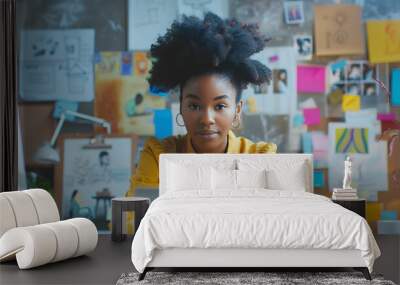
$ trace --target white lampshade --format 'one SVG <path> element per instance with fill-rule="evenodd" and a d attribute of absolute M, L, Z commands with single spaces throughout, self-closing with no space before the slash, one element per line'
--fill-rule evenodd
<path fill-rule="evenodd" d="M 46 142 L 38 149 L 34 156 L 34 160 L 38 162 L 45 163 L 55 164 L 59 162 L 60 161 L 60 157 L 58 151 L 51 146 L 50 143 Z"/>

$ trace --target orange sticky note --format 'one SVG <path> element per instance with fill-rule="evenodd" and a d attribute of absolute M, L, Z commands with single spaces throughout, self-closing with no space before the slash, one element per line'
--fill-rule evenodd
<path fill-rule="evenodd" d="M 361 99 L 360 101 L 360 96 L 356 95 L 345 94 L 342 99 L 342 109 L 344 112 L 349 111 L 359 111 L 360 109 Z"/>

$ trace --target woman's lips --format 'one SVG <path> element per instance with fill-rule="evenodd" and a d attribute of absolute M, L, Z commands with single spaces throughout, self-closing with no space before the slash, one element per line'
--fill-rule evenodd
<path fill-rule="evenodd" d="M 199 131 L 201 132 L 197 132 L 197 135 L 203 138 L 204 139 L 213 139 L 219 136 L 219 132 L 217 131 Z"/>

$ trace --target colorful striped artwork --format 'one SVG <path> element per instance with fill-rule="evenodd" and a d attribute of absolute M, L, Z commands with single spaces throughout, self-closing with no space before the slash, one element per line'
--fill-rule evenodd
<path fill-rule="evenodd" d="M 335 131 L 335 153 L 353 153 L 368 154 L 368 128 L 337 128 Z"/>

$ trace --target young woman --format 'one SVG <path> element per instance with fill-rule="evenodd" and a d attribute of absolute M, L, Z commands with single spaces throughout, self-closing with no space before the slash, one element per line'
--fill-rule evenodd
<path fill-rule="evenodd" d="M 243 102 L 241 98 L 242 89 L 249 83 L 258 85 L 269 81 L 270 75 L 270 70 L 258 61 L 248 58 L 253 54 L 262 50 L 267 40 L 259 34 L 257 26 L 249 25 L 243 25 L 233 19 L 224 21 L 212 13 L 207 13 L 202 21 L 195 17 L 183 17 L 182 21 L 175 21 L 165 35 L 158 38 L 157 42 L 151 47 L 151 55 L 154 60 L 149 81 L 150 85 L 164 91 L 180 87 L 180 112 L 176 118 L 177 124 L 186 126 L 187 135 L 170 137 L 163 140 L 151 138 L 145 143 L 136 172 L 131 179 L 131 186 L 127 196 L 134 195 L 136 187 L 158 187 L 158 162 L 160 153 L 275 153 L 277 149 L 276 144 L 263 142 L 254 143 L 246 138 L 235 136 L 231 129 L 239 126 Z"/>

